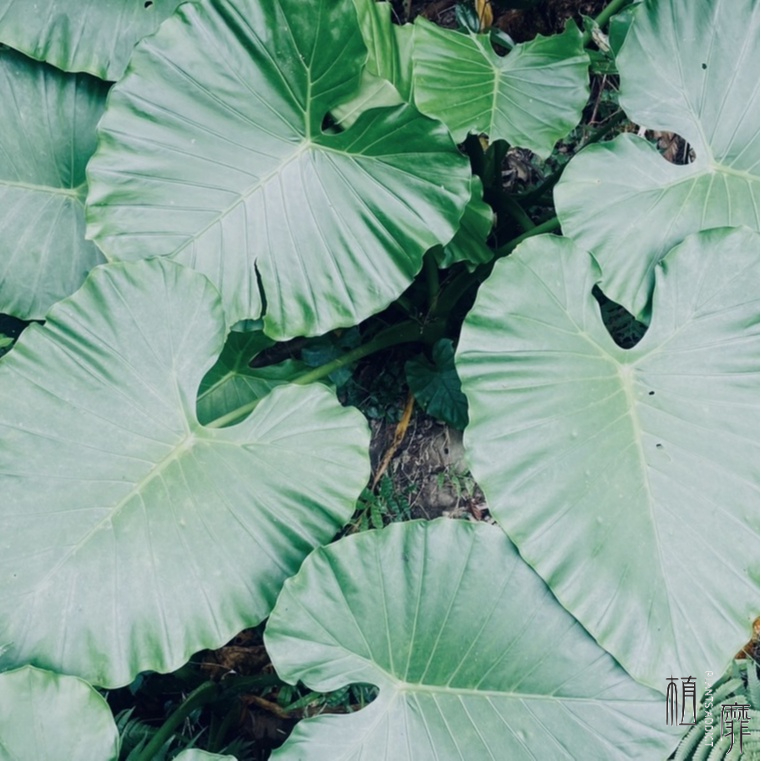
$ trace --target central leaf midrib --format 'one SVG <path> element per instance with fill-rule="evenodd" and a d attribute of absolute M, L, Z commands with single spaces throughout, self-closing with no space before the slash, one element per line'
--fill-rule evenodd
<path fill-rule="evenodd" d="M 194 243 L 232 212 L 281 173 L 285 167 L 297 159 L 313 145 L 312 141 L 306 136 L 293 152 L 284 158 L 265 176 L 238 194 L 238 198 L 215 216 L 208 224 L 188 238 L 184 243 L 172 252 L 173 256 L 183 251 L 189 246 Z"/>
<path fill-rule="evenodd" d="M 86 181 L 72 188 L 58 187 L 5 179 L 0 179 L 0 186 L 50 194 L 55 195 L 61 195 L 72 198 L 77 201 L 84 207 L 84 198 L 87 188 Z"/>
<path fill-rule="evenodd" d="M 200 425 L 197 430 L 188 430 L 179 442 L 159 461 L 153 465 L 143 478 L 133 484 L 130 490 L 112 506 L 108 510 L 108 514 L 96 522 L 79 541 L 72 545 L 68 550 L 39 581 L 36 585 L 36 591 L 46 586 L 50 580 L 68 561 L 77 552 L 87 545 L 94 535 L 114 519 L 124 507 L 152 481 L 159 476 L 173 463 L 192 449 L 194 443 L 199 440 L 197 434 L 200 429 Z"/>
<path fill-rule="evenodd" d="M 421 694 L 437 694 L 450 695 L 458 697 L 465 696 L 470 696 L 478 698 L 501 698 L 517 700 L 567 701 L 578 702 L 602 702 L 601 698 L 578 696 L 562 696 L 550 694 L 523 693 L 498 690 L 482 690 L 474 688 L 456 687 L 450 687 L 443 685 L 432 685 L 397 681 L 393 685 L 393 690 L 398 694 L 410 693 Z M 605 698 L 605 703 L 618 702 L 609 698 Z M 622 700 L 619 702 L 628 703 L 632 701 Z"/>

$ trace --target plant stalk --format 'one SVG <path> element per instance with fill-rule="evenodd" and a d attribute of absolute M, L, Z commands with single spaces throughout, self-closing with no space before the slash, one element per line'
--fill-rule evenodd
<path fill-rule="evenodd" d="M 440 317 L 447 314 L 470 288 L 474 284 L 483 282 L 489 275 L 493 266 L 493 261 L 476 268 L 474 272 L 463 271 L 450 282 L 441 293 L 437 308 L 431 316 Z M 552 217 L 506 243 L 495 251 L 495 259 L 505 256 L 511 252 L 522 242 L 531 237 L 559 229 L 561 223 L 557 217 Z"/>
<path fill-rule="evenodd" d="M 434 310 L 438 299 L 440 286 L 438 266 L 431 250 L 424 255 L 424 265 L 428 296 L 428 303 L 429 311 Z"/>
<path fill-rule="evenodd" d="M 306 372 L 292 380 L 292 384 L 305 385 L 323 379 L 335 371 L 372 354 L 399 344 L 417 341 L 426 340 L 426 330 L 418 321 L 409 320 L 381 331 L 377 336 L 368 342 L 323 365 Z M 205 425 L 210 428 L 220 428 L 235 423 L 250 413 L 258 403 L 257 399 L 225 414 Z"/>
<path fill-rule="evenodd" d="M 631 4 L 632 0 L 611 0 L 611 1 L 594 20 L 597 26 L 601 28 L 609 21 L 611 17 L 630 4 Z M 589 30 L 584 33 L 583 41 L 583 45 L 587 45 L 592 40 L 592 34 Z"/>
<path fill-rule="evenodd" d="M 152 761 L 162 747 L 170 738 L 175 731 L 188 717 L 193 711 L 217 698 L 220 692 L 220 687 L 216 682 L 206 681 L 188 695 L 188 696 L 167 719 L 154 735 L 135 761 Z"/>

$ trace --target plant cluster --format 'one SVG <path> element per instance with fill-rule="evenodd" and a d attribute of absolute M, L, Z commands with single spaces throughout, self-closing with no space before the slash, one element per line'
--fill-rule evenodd
<path fill-rule="evenodd" d="M 0 0 L 0 94 L 6 106 L 0 140 L 0 311 L 31 324 L 0 340 L 0 759 L 182 759 L 245 758 L 251 748 L 231 738 L 230 707 L 242 696 L 271 684 L 301 685 L 273 709 L 288 714 L 326 692 L 356 708 L 347 716 L 326 711 L 299 722 L 272 759 L 423 761 L 427 759 L 663 759 L 676 748 L 681 730 L 663 723 L 668 677 L 725 673 L 758 611 L 758 554 L 759 9 L 757 0 L 611 0 L 597 17 L 518 44 L 495 25 L 488 1 L 458 10 L 462 28 L 392 23 L 392 5 L 372 0 L 102 0 Z M 403 367 L 410 393 L 429 414 L 462 429 L 474 481 L 456 482 L 469 495 L 478 483 L 495 521 L 410 520 L 410 502 L 387 479 L 369 491 L 369 430 L 364 416 L 336 399 L 363 393 L 351 374 L 358 361 L 402 344 L 416 348 Z M 259 625 L 276 674 L 229 675 L 197 684 L 157 732 L 144 733 L 128 712 L 115 719 L 101 692 L 136 684 L 146 672 L 180 675 L 192 655 Z M 540 181 L 506 186 L 509 147 L 534 153 Z M 211 705 L 219 719 L 179 748 L 175 734 Z M 714 701 L 757 687 L 752 668 L 715 688 Z M 707 758 L 705 738 L 691 732 L 676 757 Z M 589 110 L 604 122 L 568 140 Z M 286 341 L 298 354 L 277 355 Z"/>

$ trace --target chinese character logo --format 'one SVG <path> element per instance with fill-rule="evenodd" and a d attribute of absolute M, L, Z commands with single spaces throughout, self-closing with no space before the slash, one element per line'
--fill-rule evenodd
<path fill-rule="evenodd" d="M 666 694 L 666 724 L 672 726 L 677 724 L 685 726 L 694 726 L 697 722 L 697 712 L 695 678 L 691 676 L 681 678 L 681 714 L 679 710 L 679 695 L 677 687 L 677 677 L 668 677 L 668 684 Z M 689 711 L 688 718 L 691 712 L 691 721 L 685 721 L 685 711 Z"/>
<path fill-rule="evenodd" d="M 741 754 L 743 749 L 743 736 L 750 736 L 749 725 L 750 718 L 749 716 L 750 706 L 736 703 L 732 704 L 722 705 L 721 722 L 721 737 L 729 736 L 731 739 L 729 750 L 732 750 L 735 738 L 735 722 L 739 723 L 739 745 Z"/>

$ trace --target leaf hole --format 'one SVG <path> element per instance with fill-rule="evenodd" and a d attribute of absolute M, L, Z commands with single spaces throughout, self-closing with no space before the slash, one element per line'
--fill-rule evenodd
<path fill-rule="evenodd" d="M 662 449 L 663 447 L 664 446 L 660 443 L 656 443 L 656 445 L 655 445 L 657 449 Z"/>
<path fill-rule="evenodd" d="M 648 395 L 651 396 L 655 395 L 655 391 L 652 391 L 652 390 L 648 392 Z"/>
<path fill-rule="evenodd" d="M 154 4 L 153 0 L 146 0 L 144 3 L 144 8 L 147 9 L 151 8 Z"/>
<path fill-rule="evenodd" d="M 708 69 L 707 68 L 707 62 L 706 64 L 705 62 L 701 64 L 701 68 L 704 70 Z"/>
<path fill-rule="evenodd" d="M 682 137 L 676 133 L 664 131 L 652 130 L 647 130 L 644 135 L 652 142 L 653 142 L 664 159 L 675 165 L 687 165 L 692 163 L 695 159 L 696 154 L 691 145 Z"/>
<path fill-rule="evenodd" d="M 631 349 L 641 340 L 647 330 L 647 326 L 639 321 L 622 306 L 608 298 L 596 284 L 593 289 L 592 294 L 598 302 L 602 320 L 611 337 L 616 344 L 624 349 Z"/>

